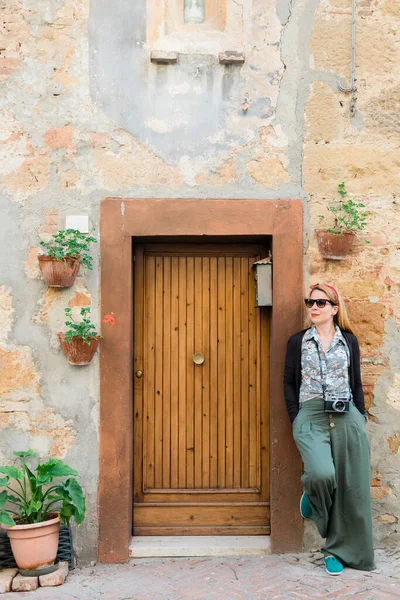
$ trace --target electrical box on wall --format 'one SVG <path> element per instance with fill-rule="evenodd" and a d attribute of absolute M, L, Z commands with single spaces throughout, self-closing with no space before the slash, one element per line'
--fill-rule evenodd
<path fill-rule="evenodd" d="M 272 306 L 272 260 L 270 256 L 253 263 L 253 269 L 255 270 L 256 292 L 256 307 Z"/>
<path fill-rule="evenodd" d="M 72 229 L 77 230 L 84 234 L 89 233 L 89 219 L 88 215 L 67 215 L 65 218 L 65 229 Z"/>

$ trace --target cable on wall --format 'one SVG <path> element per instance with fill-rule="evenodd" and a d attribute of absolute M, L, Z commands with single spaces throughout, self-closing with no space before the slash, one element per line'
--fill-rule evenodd
<path fill-rule="evenodd" d="M 351 64 L 351 83 L 350 87 L 345 86 L 338 82 L 339 89 L 343 92 L 352 94 L 350 105 L 350 116 L 353 117 L 356 111 L 356 99 L 357 101 L 356 92 L 357 91 L 356 84 L 356 67 L 355 63 L 356 55 L 356 0 L 352 0 L 352 41 Z"/>

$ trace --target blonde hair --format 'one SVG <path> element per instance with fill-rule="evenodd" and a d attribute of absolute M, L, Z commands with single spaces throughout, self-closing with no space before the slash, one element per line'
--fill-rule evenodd
<path fill-rule="evenodd" d="M 308 297 L 310 298 L 313 291 L 319 290 L 326 294 L 327 297 L 338 306 L 338 311 L 336 315 L 334 315 L 334 323 L 338 325 L 341 330 L 354 334 L 347 312 L 345 304 L 343 299 L 337 290 L 331 286 L 324 284 L 317 284 L 310 287 L 310 289 Z M 312 322 L 309 316 L 307 314 L 305 325 L 308 328 L 312 326 Z"/>

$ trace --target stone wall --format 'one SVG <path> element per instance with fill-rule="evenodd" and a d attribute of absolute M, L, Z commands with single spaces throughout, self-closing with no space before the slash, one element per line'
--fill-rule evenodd
<path fill-rule="evenodd" d="M 334 281 L 348 301 L 349 314 L 361 344 L 363 383 L 370 422 L 368 426 L 371 438 L 373 479 L 371 485 L 376 536 L 382 544 L 394 544 L 399 542 L 400 447 L 399 344 L 400 206 L 398 196 L 400 179 L 399 116 L 398 86 L 400 74 L 397 64 L 399 48 L 400 3 L 393 1 L 359 3 L 357 22 L 357 114 L 350 120 L 348 98 L 339 93 L 335 84 L 337 76 L 349 79 L 349 3 L 345 0 L 320 3 L 315 14 L 310 41 L 311 84 L 305 114 L 304 158 L 303 162 L 304 190 L 308 193 L 309 229 L 306 268 L 312 282 L 320 280 Z M 336 185 L 345 180 L 350 197 L 365 203 L 368 216 L 368 232 L 359 236 L 350 257 L 342 262 L 324 261 L 320 256 L 313 231 L 318 225 L 320 215 L 327 215 L 327 204 L 335 197 Z"/>
<path fill-rule="evenodd" d="M 338 82 L 347 83 L 350 77 L 351 0 L 235 0 L 234 17 L 239 18 L 245 65 L 224 67 L 218 63 L 215 44 L 181 60 L 179 77 L 168 67 L 150 64 L 151 45 L 146 38 L 145 19 L 135 20 L 134 8 L 145 4 L 119 0 L 113 23 L 134 23 L 126 37 L 112 34 L 106 2 L 94 2 L 90 13 L 89 0 L 0 0 L 3 32 L 0 54 L 1 95 L 0 148 L 1 235 L 3 256 L 0 268 L 0 464 L 9 461 L 13 449 L 32 447 L 40 453 L 61 457 L 80 470 L 88 501 L 88 518 L 75 537 L 82 563 L 96 557 L 98 460 L 98 362 L 80 370 L 67 366 L 55 335 L 63 326 L 63 308 L 90 305 L 98 323 L 98 259 L 96 254 L 93 271 L 81 274 L 72 290 L 48 290 L 39 276 L 37 257 L 39 241 L 63 226 L 65 215 L 88 214 L 97 236 L 99 201 L 105 196 L 150 197 L 302 198 L 305 212 L 304 267 L 306 284 L 322 280 L 335 283 L 348 301 L 350 314 L 361 343 L 363 376 L 370 419 L 369 426 L 372 445 L 372 490 L 376 540 L 381 546 L 398 543 L 400 476 L 400 365 L 399 344 L 400 224 L 397 194 L 399 183 L 400 0 L 365 0 L 359 3 L 357 18 L 357 113 L 350 118 L 350 95 L 339 91 Z M 321 214 L 328 217 L 328 203 L 337 197 L 337 184 L 345 180 L 350 196 L 367 204 L 368 231 L 360 235 L 349 257 L 342 262 L 324 261 L 318 251 L 314 232 Z M 143 87 L 161 95 L 157 120 L 142 120 L 146 95 L 135 96 L 132 82 L 108 101 L 105 92 L 112 73 L 96 65 L 95 53 L 113 38 L 115 56 L 132 38 L 140 47 L 141 72 L 129 52 L 116 64 L 121 78 L 143 78 Z M 205 131 L 191 121 L 200 111 L 214 122 Z M 164 107 L 184 106 L 183 122 Z M 313 531 L 307 528 L 305 542 L 308 547 L 316 543 Z M 196 68 L 201 75 L 196 89 Z"/>

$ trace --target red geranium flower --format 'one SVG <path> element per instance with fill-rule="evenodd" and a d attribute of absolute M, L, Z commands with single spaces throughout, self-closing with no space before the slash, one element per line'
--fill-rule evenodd
<path fill-rule="evenodd" d="M 109 324 L 112 326 L 114 326 L 116 322 L 115 318 L 112 314 L 109 314 L 105 315 L 102 321 L 105 324 Z"/>

